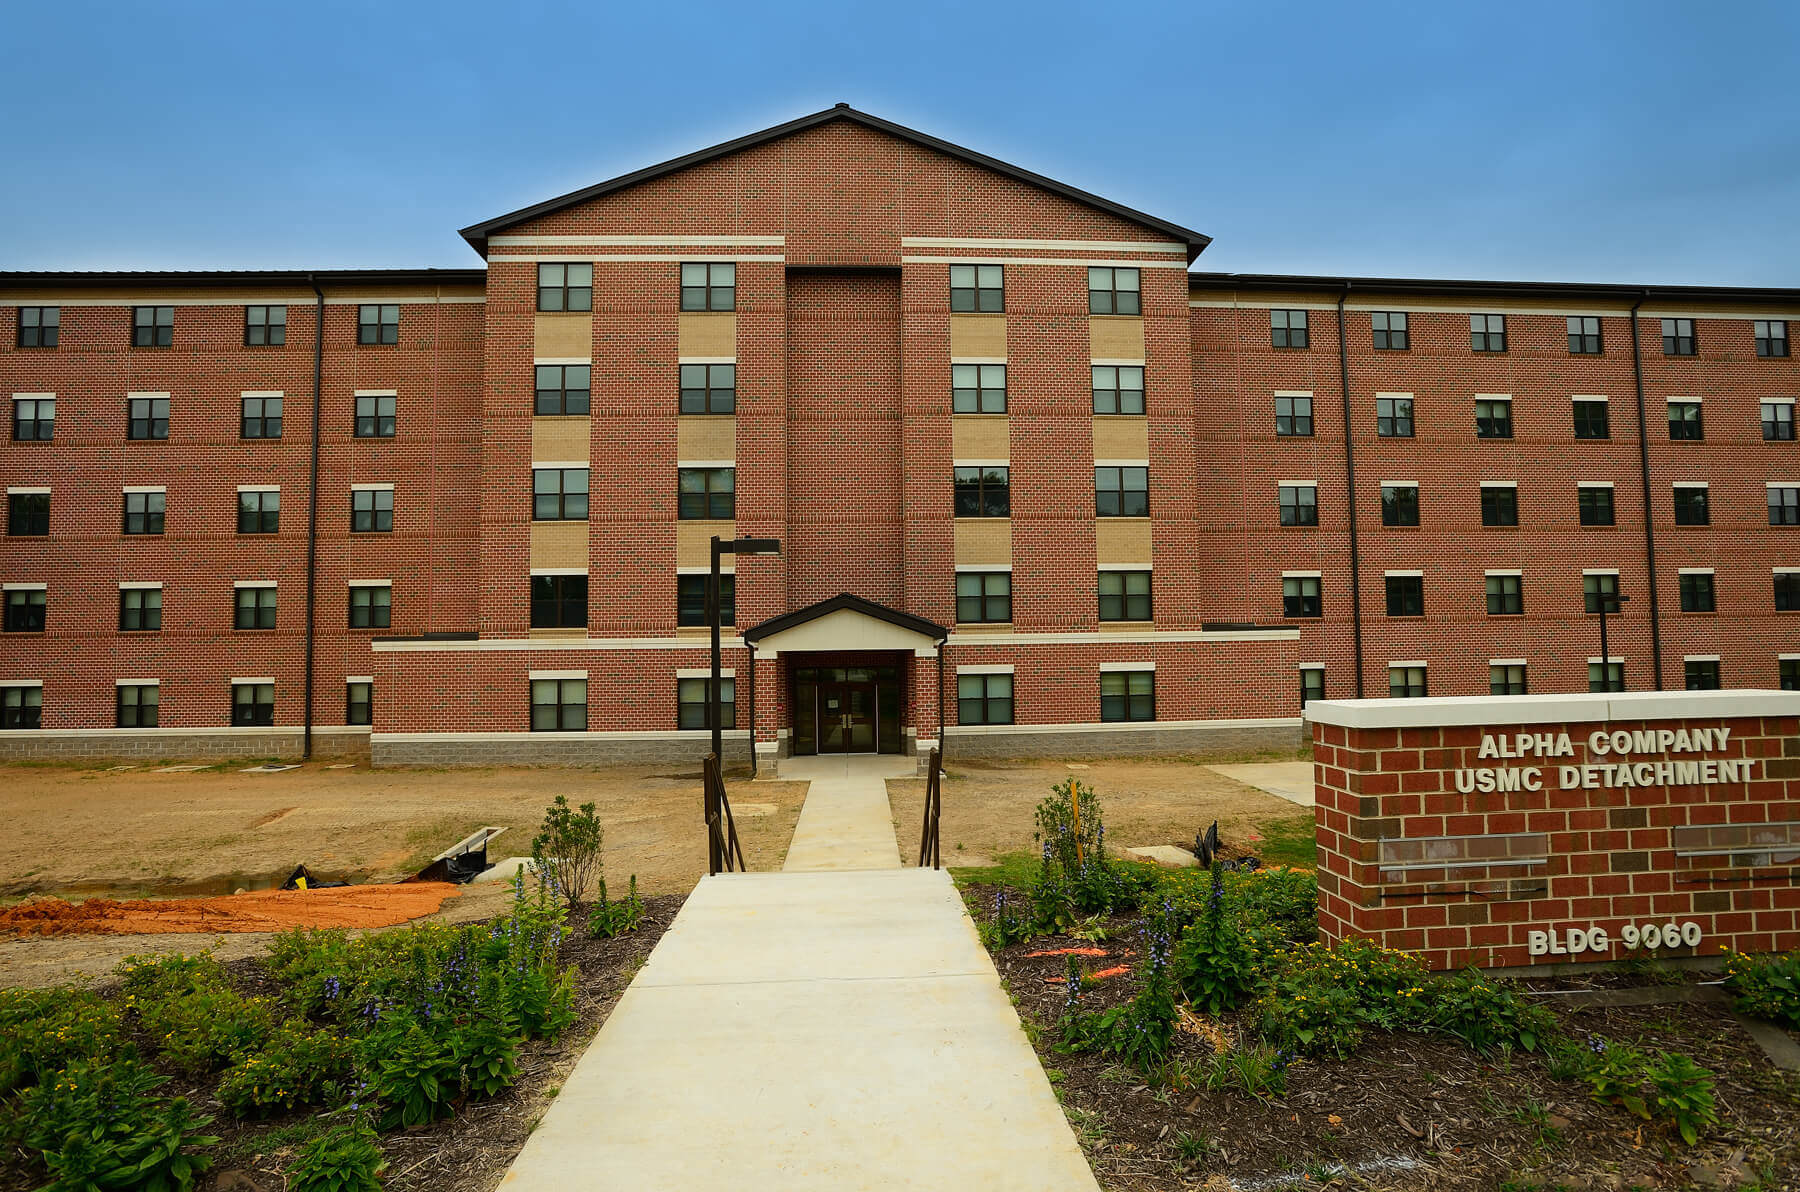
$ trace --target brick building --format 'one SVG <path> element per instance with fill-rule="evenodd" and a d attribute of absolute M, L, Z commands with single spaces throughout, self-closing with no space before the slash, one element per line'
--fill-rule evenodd
<path fill-rule="evenodd" d="M 690 756 L 705 749 L 705 582 L 712 536 L 778 538 L 780 554 L 726 557 L 728 735 L 737 756 L 836 751 L 1076 752 L 1171 750 L 1298 737 L 1304 697 L 1800 684 L 1800 466 L 1792 416 L 1800 375 L 1786 338 L 1800 290 L 1387 280 L 1191 272 L 1207 236 L 842 106 L 464 229 L 485 270 L 0 274 L 0 388 L 14 407 L 0 467 L 8 492 L 0 754 L 372 754 L 377 762 Z M 1595 610 L 1617 591 L 1604 654 Z"/>

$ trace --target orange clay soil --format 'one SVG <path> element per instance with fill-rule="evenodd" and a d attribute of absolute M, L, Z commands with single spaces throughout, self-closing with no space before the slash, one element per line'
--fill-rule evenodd
<path fill-rule="evenodd" d="M 431 914 L 460 890 L 453 883 L 422 883 L 358 886 L 302 891 L 258 891 L 213 898 L 115 900 L 97 897 L 73 904 L 59 899 L 45 899 L 0 910 L 0 933 L 39 935 L 275 932 L 295 928 L 366 928 L 390 926 Z"/>

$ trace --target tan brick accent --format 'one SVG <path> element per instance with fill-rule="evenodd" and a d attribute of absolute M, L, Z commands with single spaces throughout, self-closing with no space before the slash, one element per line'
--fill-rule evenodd
<path fill-rule="evenodd" d="M 1012 561 L 1011 519 L 987 518 L 972 519 L 956 519 L 955 524 L 955 564 L 960 565 L 996 564 L 1009 566 Z"/>
<path fill-rule="evenodd" d="M 1090 349 L 1092 359 L 1145 360 L 1145 331 L 1143 318 L 1125 316 L 1090 316 Z"/>
<path fill-rule="evenodd" d="M 694 520 L 678 522 L 676 526 L 676 551 L 675 566 L 680 567 L 710 567 L 710 538 L 715 535 L 727 539 L 736 537 L 736 523 L 731 521 Z M 672 589 L 674 581 L 671 577 L 670 584 Z"/>
<path fill-rule="evenodd" d="M 957 358 L 1005 358 L 1007 354 L 1007 320 L 1005 314 L 951 314 L 950 319 L 950 356 Z"/>
<path fill-rule="evenodd" d="M 591 356 L 593 323 L 591 315 L 584 314 L 536 314 L 534 328 L 534 356 L 541 358 L 587 358 Z"/>
<path fill-rule="evenodd" d="M 587 568 L 588 562 L 589 526 L 587 522 L 559 522 L 533 522 L 531 526 L 530 565 L 532 569 L 565 568 Z"/>
<path fill-rule="evenodd" d="M 565 460 L 586 460 L 590 458 L 591 422 L 586 416 L 540 416 L 532 419 L 532 460 L 554 461 Z"/>
<path fill-rule="evenodd" d="M 1093 419 L 1094 459 L 1149 459 L 1149 422 L 1147 418 L 1126 416 L 1104 416 Z"/>
<path fill-rule="evenodd" d="M 705 313 L 683 313 L 678 316 L 678 351 L 682 357 L 735 357 L 737 353 L 737 315 L 731 312 Z"/>
<path fill-rule="evenodd" d="M 959 459 L 1010 459 L 1010 432 L 1008 415 L 958 415 L 951 420 L 953 457 Z"/>
<path fill-rule="evenodd" d="M 736 460 L 736 418 L 730 415 L 686 415 L 677 422 L 677 447 L 679 458 L 689 460 Z"/>
<path fill-rule="evenodd" d="M 1096 520 L 1096 561 L 1100 564 L 1140 564 L 1149 565 L 1152 561 L 1152 521 L 1147 518 L 1102 518 Z"/>

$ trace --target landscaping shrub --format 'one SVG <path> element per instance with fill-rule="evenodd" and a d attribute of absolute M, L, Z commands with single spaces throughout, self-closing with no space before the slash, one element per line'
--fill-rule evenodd
<path fill-rule="evenodd" d="M 644 918 L 645 906 L 636 886 L 635 875 L 631 875 L 628 895 L 624 900 L 609 901 L 605 882 L 603 878 L 598 882 L 598 896 L 589 918 L 590 935 L 601 938 L 612 938 L 638 928 Z"/>
<path fill-rule="evenodd" d="M 1007 887 L 1001 887 L 995 892 L 991 917 L 977 918 L 979 936 L 984 945 L 992 952 L 1032 938 L 1038 933 L 1031 917 L 1020 910 L 1021 902 Z"/>
<path fill-rule="evenodd" d="M 246 998 L 225 987 L 201 986 L 187 993 L 137 1004 L 141 1023 L 166 1062 L 187 1076 L 201 1076 L 225 1066 L 236 1058 L 261 1048 L 274 1030 L 273 1004 L 269 999 Z"/>
<path fill-rule="evenodd" d="M 1659 1121 L 1671 1128 L 1689 1145 L 1695 1144 L 1702 1133 L 1717 1124 L 1712 1073 L 1683 1054 L 1659 1051 L 1654 1058 L 1626 1045 L 1594 1039 L 1577 1073 L 1595 1100 L 1618 1105 L 1646 1121 Z"/>
<path fill-rule="evenodd" d="M 1131 1000 L 1100 1011 L 1083 1011 L 1079 1004 L 1082 992 L 1081 973 L 1075 958 L 1069 958 L 1068 997 L 1059 1027 L 1061 1048 L 1070 1051 L 1098 1051 L 1111 1054 L 1147 1071 L 1159 1067 L 1168 1059 L 1176 1017 L 1173 980 L 1170 973 L 1171 938 L 1177 918 L 1172 907 L 1167 906 L 1147 918 L 1142 933 L 1144 961 L 1138 994 Z"/>
<path fill-rule="evenodd" d="M 309 1106 L 329 1106 L 341 1095 L 355 1069 L 356 1050 L 354 1042 L 333 1028 L 316 1029 L 302 1019 L 281 1024 L 260 1049 L 239 1059 L 238 1063 L 226 1072 L 217 1091 L 219 1101 L 240 1118 Z"/>
<path fill-rule="evenodd" d="M 1739 1012 L 1779 1024 L 1791 1030 L 1800 1030 L 1800 950 L 1791 952 L 1751 955 L 1734 952 L 1727 958 L 1725 986 L 1734 996 L 1734 1006 Z"/>
<path fill-rule="evenodd" d="M 1453 1035 L 1481 1054 L 1517 1048 L 1533 1052 L 1544 1046 L 1559 1030 L 1557 1017 L 1547 1008 L 1526 1003 L 1511 987 L 1472 970 L 1461 974 L 1434 978 L 1426 983 L 1423 994 L 1403 998 L 1416 1015 L 1416 1027 Z"/>
<path fill-rule="evenodd" d="M 75 1060 L 104 1057 L 116 1053 L 122 1031 L 120 1007 L 88 991 L 65 989 L 38 990 L 0 989 L 0 1093 L 41 1083 Z"/>
<path fill-rule="evenodd" d="M 158 1002 L 181 997 L 203 990 L 225 988 L 228 982 L 226 969 L 208 952 L 191 955 L 173 953 L 162 955 L 135 954 L 125 957 L 113 970 L 121 980 L 122 991 L 130 1003 Z"/>
<path fill-rule="evenodd" d="M 1357 1048 L 1367 1027 L 1392 1030 L 1416 1021 L 1419 1013 L 1408 1004 L 1424 990 L 1425 970 L 1416 956 L 1361 940 L 1348 940 L 1334 947 L 1316 943 L 1297 948 L 1264 962 L 1265 991 L 1256 1003 L 1256 1028 L 1267 1040 L 1302 1054 L 1329 1054 L 1344 1058 Z"/>
<path fill-rule="evenodd" d="M 1216 862 L 1211 868 L 1211 888 L 1203 912 L 1181 936 L 1174 953 L 1174 978 L 1191 1005 L 1213 1014 L 1237 1006 L 1255 985 L 1257 975 L 1252 953 L 1236 915 L 1227 913 L 1223 869 Z"/>
<path fill-rule="evenodd" d="M 417 1020 L 395 1019 L 384 1023 L 364 1038 L 362 1054 L 368 1094 L 378 1106 L 380 1129 L 389 1130 L 422 1126 L 452 1113 L 452 1104 L 461 1092 L 460 1063 L 450 1042 L 429 1030 Z"/>
<path fill-rule="evenodd" d="M 303 1145 L 287 1172 L 287 1192 L 375 1192 L 380 1186 L 379 1177 L 386 1164 L 374 1133 L 360 1118 L 352 1122 L 343 1123 Z"/>
<path fill-rule="evenodd" d="M 1031 891 L 1034 927 L 1044 931 L 1069 930 L 1084 916 L 1118 914 L 1137 910 L 1159 881 L 1155 866 L 1115 862 L 1106 856 L 1104 844 L 1105 832 L 1101 802 L 1096 792 L 1071 778 L 1053 786 L 1052 794 L 1037 806 L 1035 838 L 1042 843 L 1042 864 Z"/>
<path fill-rule="evenodd" d="M 484 1098 L 495 1096 L 513 1084 L 517 1077 L 517 1052 L 521 1027 L 501 994 L 492 999 L 493 1008 L 461 1026 L 452 1037 L 452 1051 L 460 1068 L 463 1088 L 471 1094 Z"/>
<path fill-rule="evenodd" d="M 21 1097 L 14 1129 L 18 1141 L 38 1153 L 53 1179 L 44 1192 L 111 1192 L 184 1192 L 210 1164 L 210 1158 L 192 1152 L 216 1143 L 219 1138 L 199 1133 L 212 1119 L 195 1116 L 184 1098 L 163 1102 L 151 1093 L 166 1081 L 129 1055 L 114 1060 L 76 1059 L 53 1078 L 27 1089 Z"/>
<path fill-rule="evenodd" d="M 540 831 L 532 844 L 532 868 L 539 881 L 565 900 L 570 911 L 578 908 L 585 899 L 589 888 L 602 877 L 602 829 L 596 816 L 594 802 L 585 803 L 577 810 L 571 809 L 565 796 L 559 794 L 547 811 Z"/>

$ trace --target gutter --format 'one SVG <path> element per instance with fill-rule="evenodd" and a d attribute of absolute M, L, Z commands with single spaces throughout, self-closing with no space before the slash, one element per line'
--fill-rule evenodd
<path fill-rule="evenodd" d="M 321 452 L 322 364 L 326 308 L 324 294 L 315 274 L 308 277 L 316 298 L 316 314 L 313 371 L 313 390 L 309 481 L 304 646 L 304 692 L 302 758 L 306 760 L 312 757 L 315 687 L 317 555 L 318 541 L 318 495 Z"/>
<path fill-rule="evenodd" d="M 1355 675 L 1354 694 L 1357 699 L 1365 698 L 1364 661 L 1360 583 L 1360 559 L 1353 438 L 1353 422 L 1351 406 L 1345 318 L 1345 305 L 1353 283 L 1346 279 L 1336 307 L 1343 420 L 1343 436 L 1348 503 L 1352 614 L 1352 634 Z"/>
<path fill-rule="evenodd" d="M 1654 690 L 1664 690 L 1663 666 L 1660 627 L 1660 615 L 1648 446 L 1648 436 L 1639 319 L 1639 310 L 1651 295 L 1648 289 L 1642 291 L 1630 314 L 1637 413 L 1638 417 L 1640 469 L 1643 498 L 1643 519 L 1649 598 Z"/>

